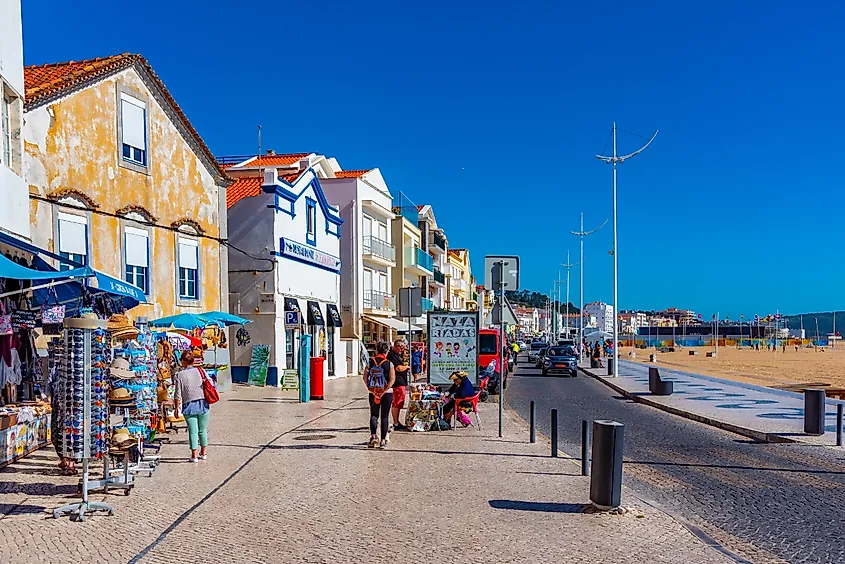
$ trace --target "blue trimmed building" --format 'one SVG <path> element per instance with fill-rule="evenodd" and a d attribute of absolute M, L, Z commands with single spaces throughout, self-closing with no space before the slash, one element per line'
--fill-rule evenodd
<path fill-rule="evenodd" d="M 253 344 L 271 345 L 267 385 L 282 385 L 284 369 L 300 369 L 299 350 L 303 334 L 311 334 L 311 356 L 324 357 L 324 378 L 347 376 L 346 356 L 340 345 L 341 318 L 339 308 L 340 276 L 340 240 L 343 221 L 337 208 L 328 203 L 320 183 L 321 178 L 333 177 L 331 162 L 321 155 L 304 153 L 280 155 L 269 152 L 265 155 L 219 159 L 235 182 L 227 191 L 230 303 L 230 312 L 253 321 L 246 327 L 250 337 L 248 344 L 234 340 L 230 345 L 233 381 L 247 381 Z"/>

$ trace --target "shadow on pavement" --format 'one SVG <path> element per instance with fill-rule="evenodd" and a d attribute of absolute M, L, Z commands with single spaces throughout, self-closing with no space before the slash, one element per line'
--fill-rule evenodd
<path fill-rule="evenodd" d="M 397 452 L 417 454 L 424 453 L 428 454 L 484 456 L 530 458 L 551 458 L 546 455 L 510 453 L 479 452 L 463 451 L 452 451 L 417 449 L 404 449 L 388 446 L 386 451 L 391 452 Z M 360 446 L 350 445 L 299 444 L 279 445 L 269 445 L 265 447 L 269 450 L 294 450 L 317 449 L 354 450 L 371 450 L 366 448 L 365 443 Z"/>
<path fill-rule="evenodd" d="M 737 465 L 703 464 L 699 463 L 662 462 L 650 461 L 635 461 L 625 460 L 624 464 L 682 467 L 705 468 L 714 468 L 738 470 L 745 470 L 775 472 L 806 474 L 845 475 L 845 471 L 836 471 L 788 468 L 782 468 L 760 467 Z"/>
<path fill-rule="evenodd" d="M 11 504 L 0 504 L 0 516 L 10 516 L 14 514 L 36 514 L 46 512 L 46 507 L 33 505 Z"/>
<path fill-rule="evenodd" d="M 41 495 L 48 496 L 71 495 L 76 493 L 78 489 L 76 485 L 58 485 L 50 483 L 27 483 L 5 482 L 0 482 L 0 494 L 11 494 L 15 493 L 33 496 L 37 496 Z"/>
<path fill-rule="evenodd" d="M 564 503 L 542 502 L 535 502 L 512 500 L 489 500 L 488 503 L 492 508 L 498 509 L 559 513 L 568 513 L 573 514 L 584 513 L 590 504 Z"/>
<path fill-rule="evenodd" d="M 514 473 L 521 474 L 535 475 L 550 476 L 580 476 L 580 472 L 569 472 L 571 473 L 563 472 L 541 472 L 521 471 L 517 471 Z M 568 459 L 574 460 L 572 457 Z"/>

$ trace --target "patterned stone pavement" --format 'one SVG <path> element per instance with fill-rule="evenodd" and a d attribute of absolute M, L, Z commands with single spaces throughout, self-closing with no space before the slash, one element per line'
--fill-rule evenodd
<path fill-rule="evenodd" d="M 588 479 L 580 476 L 573 460 L 548 457 L 549 443 L 527 444 L 523 422 L 507 417 L 505 438 L 496 438 L 496 406 L 483 405 L 484 432 L 472 428 L 440 433 L 394 433 L 388 451 L 366 450 L 368 410 L 358 379 L 327 382 L 327 401 L 299 405 L 291 395 L 272 389 L 237 387 L 213 408 L 209 460 L 195 465 L 186 460 L 186 433 L 178 433 L 162 450 L 163 464 L 152 478 L 142 478 L 128 497 L 121 492 L 95 495 L 92 499 L 106 499 L 117 510 L 115 516 L 95 515 L 82 524 L 50 517 L 50 510 L 75 498 L 75 480 L 58 475 L 52 448 L 45 449 L 0 472 L 0 562 L 145 562 L 283 562 L 300 563 L 361 562 L 638 562 L 724 563 L 732 561 L 701 541 L 672 518 L 624 492 L 624 505 L 632 509 L 624 515 L 593 514 L 583 511 L 588 498 Z"/>

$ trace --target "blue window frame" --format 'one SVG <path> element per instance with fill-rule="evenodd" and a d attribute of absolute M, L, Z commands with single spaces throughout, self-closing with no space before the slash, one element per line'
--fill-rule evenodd
<path fill-rule="evenodd" d="M 122 156 L 124 160 L 141 166 L 147 166 L 146 114 L 147 106 L 145 102 L 126 93 L 121 91 L 120 96 L 121 122 L 121 136 Z"/>
<path fill-rule="evenodd" d="M 145 294 L 149 294 L 149 279 L 148 275 L 149 257 L 149 235 L 148 231 L 134 227 L 126 226 L 124 236 L 124 260 L 125 268 L 124 275 L 126 281 L 142 290 Z"/>
<path fill-rule="evenodd" d="M 317 230 L 316 226 L 317 222 L 316 213 L 316 201 L 310 198 L 306 198 L 306 243 L 313 246 L 316 246 L 316 234 Z"/>
<path fill-rule="evenodd" d="M 58 215 L 58 254 L 64 258 L 82 265 L 87 265 L 87 238 L 88 224 L 87 217 L 83 216 L 59 212 Z M 59 264 L 59 270 L 69 270 L 77 267 L 67 264 Z"/>
<path fill-rule="evenodd" d="M 187 300 L 199 300 L 198 272 L 198 241 L 181 237 L 178 237 L 178 278 L 179 298 Z"/>

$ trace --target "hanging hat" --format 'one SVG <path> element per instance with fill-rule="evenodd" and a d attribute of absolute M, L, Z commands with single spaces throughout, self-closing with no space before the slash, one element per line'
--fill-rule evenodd
<path fill-rule="evenodd" d="M 136 377 L 136 375 L 130 368 L 129 362 L 125 358 L 119 357 L 115 357 L 110 367 L 110 373 L 114 378 L 121 379 L 131 379 Z"/>
<path fill-rule="evenodd" d="M 108 329 L 111 333 L 112 338 L 119 339 L 133 339 L 137 337 L 140 331 L 131 323 L 126 315 L 120 314 L 114 314 L 109 318 Z"/>
<path fill-rule="evenodd" d="M 127 428 L 119 428 L 114 431 L 111 438 L 111 446 L 114 448 L 120 449 L 129 447 L 135 444 L 136 440 L 129 432 Z"/>
<path fill-rule="evenodd" d="M 135 398 L 127 388 L 119 387 L 112 390 L 109 397 L 111 405 L 117 407 L 124 407 L 136 404 L 135 403 Z"/>

